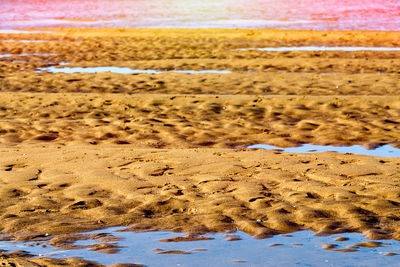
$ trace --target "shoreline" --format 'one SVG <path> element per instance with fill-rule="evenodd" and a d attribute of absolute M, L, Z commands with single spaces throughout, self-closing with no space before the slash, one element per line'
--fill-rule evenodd
<path fill-rule="evenodd" d="M 273 37 L 277 40 L 282 39 L 287 42 L 294 41 L 299 41 L 306 37 L 311 43 L 314 38 L 327 43 L 333 40 L 338 41 L 348 41 L 357 42 L 359 39 L 363 41 L 369 41 L 370 44 L 380 40 L 391 41 L 398 46 L 399 43 L 400 31 L 359 30 L 324 30 L 302 29 L 287 29 L 265 28 L 250 29 L 236 28 L 144 28 L 105 28 L 101 27 L 91 28 L 77 28 L 63 27 L 43 28 L 27 27 L 29 28 L 14 29 L 12 30 L 30 31 L 34 34 L 41 35 L 41 34 L 60 35 L 67 34 L 71 37 L 81 36 L 84 37 L 95 37 L 115 36 L 113 37 L 129 36 L 133 33 L 140 34 L 141 38 L 149 35 L 158 34 L 164 38 L 171 34 L 171 37 L 175 35 L 193 35 L 197 37 L 204 37 L 205 34 L 211 37 L 216 34 L 225 34 L 227 35 L 218 37 L 231 38 L 237 37 L 245 39 L 252 39 L 252 41 L 257 41 L 257 38 L 269 38 Z M 358 38 L 356 39 L 346 40 L 345 39 L 354 37 Z M 0 33 L 0 35 L 7 35 L 7 33 Z"/>

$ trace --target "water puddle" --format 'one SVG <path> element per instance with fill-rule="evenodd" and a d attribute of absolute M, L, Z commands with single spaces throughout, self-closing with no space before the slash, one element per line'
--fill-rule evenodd
<path fill-rule="evenodd" d="M 390 145 L 386 145 L 370 150 L 363 147 L 359 145 L 347 146 L 325 146 L 306 144 L 298 147 L 280 148 L 275 146 L 264 144 L 257 144 L 246 147 L 249 148 L 259 148 L 269 150 L 278 150 L 283 152 L 298 153 L 314 153 L 327 152 L 348 153 L 360 155 L 365 155 L 381 157 L 400 157 L 400 149 L 395 148 Z"/>
<path fill-rule="evenodd" d="M 277 47 L 255 48 L 246 48 L 236 49 L 241 51 L 252 50 L 266 51 L 275 52 L 296 51 L 349 51 L 347 52 L 354 51 L 400 51 L 400 48 L 390 47 L 344 47 L 346 46 L 341 47 L 337 47 L 315 46 L 301 46 L 299 47 Z"/>
<path fill-rule="evenodd" d="M 43 68 L 39 68 L 40 71 L 45 71 L 53 73 L 88 73 L 109 72 L 123 74 L 156 74 L 170 72 L 178 73 L 195 74 L 209 73 L 218 74 L 224 74 L 231 73 L 231 71 L 225 70 L 198 70 L 200 71 L 192 70 L 147 70 L 133 69 L 125 67 L 71 67 L 57 68 L 53 66 L 51 67 Z"/>
<path fill-rule="evenodd" d="M 18 40 L 8 39 L 6 40 L 0 40 L 0 42 L 13 42 L 28 43 L 34 43 L 49 42 L 49 40 Z"/>
<path fill-rule="evenodd" d="M 21 53 L 23 54 L 2 54 L 1 53 L 0 58 L 3 58 L 15 56 L 23 57 L 36 56 L 54 56 L 58 54 L 48 53 L 34 53 L 30 54 L 26 53 Z"/>
<path fill-rule="evenodd" d="M 107 265 L 119 263 L 129 263 L 144 264 L 148 266 L 164 266 L 167 261 L 169 266 L 209 266 L 218 262 L 218 266 L 230 266 L 243 263 L 247 266 L 292 266 L 297 265 L 310 266 L 369 266 L 394 265 L 398 264 L 399 257 L 386 257 L 399 255 L 400 241 L 386 240 L 380 242 L 367 240 L 363 235 L 356 233 L 339 234 L 328 236 L 315 236 L 313 231 L 302 231 L 293 233 L 289 235 L 278 235 L 268 239 L 256 239 L 242 232 L 195 235 L 181 234 L 169 232 L 126 232 L 122 226 L 83 234 L 93 239 L 80 240 L 68 245 L 70 249 L 57 248 L 48 245 L 46 241 L 34 242 L 0 241 L 0 249 L 10 251 L 22 250 L 36 256 L 59 258 L 77 257 Z"/>

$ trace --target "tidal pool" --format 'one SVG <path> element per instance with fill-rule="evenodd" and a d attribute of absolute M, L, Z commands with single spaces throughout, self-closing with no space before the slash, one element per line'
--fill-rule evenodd
<path fill-rule="evenodd" d="M 51 40 L 22 40 L 12 39 L 8 39 L 6 40 L 0 40 L 0 42 L 14 42 L 29 43 L 37 43 L 44 42 L 48 42 Z"/>
<path fill-rule="evenodd" d="M 246 147 L 249 148 L 259 148 L 269 150 L 279 150 L 283 152 L 298 153 L 314 153 L 327 152 L 348 153 L 360 155 L 365 155 L 381 157 L 400 157 L 400 149 L 395 148 L 390 145 L 386 145 L 375 148 L 370 150 L 363 147 L 359 145 L 347 146 L 325 146 L 306 144 L 298 147 L 280 148 L 275 146 L 264 144 L 257 144 Z"/>
<path fill-rule="evenodd" d="M 141 73 L 148 74 L 156 74 L 170 72 L 176 73 L 197 74 L 207 73 L 220 74 L 224 74 L 231 73 L 231 71 L 225 70 L 197 70 L 199 71 L 193 70 L 155 70 L 149 69 L 145 70 L 137 69 L 133 69 L 125 67 L 71 67 L 57 68 L 53 66 L 51 67 L 43 68 L 39 68 L 39 71 L 45 71 L 53 73 L 88 73 L 109 72 L 123 74 L 136 74 L 134 73 L 141 74 Z"/>
<path fill-rule="evenodd" d="M 319 46 L 302 46 L 298 47 L 277 47 L 255 48 L 244 48 L 236 49 L 241 51 L 252 50 L 266 51 L 275 52 L 296 51 L 349 51 L 347 52 L 354 51 L 400 51 L 400 48 L 396 47 L 353 47 L 341 46 L 337 47 Z"/>
<path fill-rule="evenodd" d="M 25 57 L 32 56 L 53 56 L 57 54 L 49 53 L 34 53 L 30 54 L 26 53 L 21 53 L 23 54 L 0 54 L 0 58 L 3 58 L 15 56 Z"/>
<path fill-rule="evenodd" d="M 400 247 L 400 242 L 394 240 L 372 241 L 357 233 L 336 234 L 329 236 L 317 236 L 311 231 L 301 231 L 285 235 L 279 235 L 266 239 L 256 239 L 242 232 L 197 235 L 184 241 L 188 235 L 169 232 L 128 232 L 122 226 L 90 232 L 93 236 L 107 237 L 113 241 L 103 242 L 91 239 L 78 241 L 74 243 L 79 249 L 62 249 L 46 245 L 45 241 L 37 242 L 0 241 L 0 249 L 10 251 L 23 250 L 37 256 L 58 258 L 79 257 L 102 264 L 131 263 L 143 264 L 147 266 L 172 266 L 300 266 L 393 266 L 398 264 L 399 258 L 397 254 Z M 91 250 L 98 244 L 119 246 L 117 253 L 107 254 Z"/>

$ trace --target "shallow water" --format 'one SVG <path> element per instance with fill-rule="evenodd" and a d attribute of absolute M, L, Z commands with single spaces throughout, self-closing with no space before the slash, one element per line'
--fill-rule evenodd
<path fill-rule="evenodd" d="M 25 57 L 34 56 L 53 56 L 57 54 L 49 53 L 34 53 L 30 54 L 26 53 L 21 53 L 23 54 L 0 54 L 0 58 L 3 58 L 15 56 Z"/>
<path fill-rule="evenodd" d="M 346 153 L 350 153 L 360 155 L 365 155 L 381 157 L 400 157 L 400 149 L 395 148 L 390 145 L 386 145 L 373 149 L 369 150 L 359 145 L 347 146 L 325 146 L 306 144 L 298 147 L 280 148 L 275 146 L 264 144 L 257 144 L 246 147 L 249 148 L 260 148 L 268 150 L 279 150 L 283 152 L 296 153 L 310 153 L 329 152 Z"/>
<path fill-rule="evenodd" d="M 206 27 L 233 28 L 277 28 L 335 30 L 350 30 L 354 29 L 371 30 L 400 30 L 400 1 L 394 0 L 371 0 L 365 1 L 355 0 L 351 1 L 333 0 L 235 0 L 204 0 L 200 1 L 186 0 L 74 0 L 67 1 L 61 0 L 44 0 L 40 1 L 21 0 L 17 1 L 2 1 L 0 11 L 0 29 L 11 29 L 32 27 L 37 28 L 72 27 Z"/>
<path fill-rule="evenodd" d="M 78 257 L 104 264 L 127 263 L 139 263 L 148 266 L 164 266 L 167 261 L 169 266 L 234 266 L 240 264 L 247 266 L 363 266 L 396 265 L 400 257 L 386 257 L 385 253 L 396 253 L 400 247 L 400 242 L 393 240 L 385 240 L 374 244 L 378 246 L 374 248 L 363 247 L 357 244 L 370 241 L 360 234 L 354 233 L 339 234 L 330 236 L 315 236 L 313 231 L 302 231 L 293 233 L 289 235 L 280 235 L 267 239 L 255 239 L 243 232 L 210 234 L 202 235 L 210 240 L 175 242 L 161 242 L 160 240 L 186 236 L 182 234 L 167 232 L 119 232 L 125 228 L 119 227 L 90 232 L 94 234 L 106 234 L 122 239 L 118 241 L 111 241 L 107 243 L 123 247 L 115 254 L 105 254 L 84 248 L 64 250 L 50 246 L 42 247 L 47 242 L 26 242 L 0 241 L 0 248 L 9 251 L 23 250 L 34 255 L 57 258 Z M 101 243 L 95 240 L 76 241 L 74 245 L 85 246 L 90 246 Z M 355 251 L 346 253 L 337 250 L 351 247 Z M 167 254 L 172 251 L 180 251 L 188 254 Z M 324 244 L 331 244 L 331 250 L 323 249 Z M 346 241 L 335 241 L 339 237 L 346 237 Z"/>
<path fill-rule="evenodd" d="M 165 70 L 167 71 L 159 70 L 147 70 L 133 69 L 125 67 L 83 67 L 85 68 L 79 67 L 71 67 L 57 68 L 53 66 L 51 67 L 43 68 L 39 68 L 40 71 L 47 71 L 53 73 L 88 73 L 109 72 L 123 74 L 133 74 L 137 73 L 138 74 L 142 73 L 147 74 L 156 74 L 168 72 L 194 74 L 210 73 L 217 74 L 224 74 L 231 73 L 231 71 L 225 70 L 201 70 L 197 71 L 193 70 Z"/>
<path fill-rule="evenodd" d="M 34 43 L 38 42 L 36 43 L 43 42 L 49 42 L 49 40 L 14 40 L 9 39 L 5 40 L 0 40 L 0 42 L 14 42 L 29 43 Z"/>
<path fill-rule="evenodd" d="M 344 47 L 346 46 L 341 47 L 337 47 L 317 46 L 302 46 L 300 47 L 277 47 L 255 48 L 246 48 L 236 49 L 241 51 L 248 50 L 271 51 L 273 52 L 292 51 L 400 51 L 400 48 L 396 47 Z"/>

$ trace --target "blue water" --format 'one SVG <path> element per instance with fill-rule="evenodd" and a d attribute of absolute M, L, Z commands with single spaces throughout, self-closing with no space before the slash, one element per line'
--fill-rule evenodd
<path fill-rule="evenodd" d="M 359 145 L 347 146 L 325 146 L 306 144 L 298 147 L 280 148 L 275 146 L 264 144 L 258 144 L 252 145 L 246 148 L 259 148 L 269 150 L 279 150 L 283 152 L 296 153 L 312 153 L 329 152 L 346 153 L 350 153 L 360 155 L 364 155 L 382 157 L 400 157 L 400 149 L 395 148 L 389 145 L 385 145 L 374 149 L 369 150 Z"/>
<path fill-rule="evenodd" d="M 0 42 L 14 42 L 29 43 L 33 43 L 48 42 L 48 40 L 18 40 L 8 39 L 6 40 L 0 40 Z"/>
<path fill-rule="evenodd" d="M 400 48 L 394 47 L 350 47 L 342 46 L 338 47 L 316 46 L 302 46 L 300 47 L 277 47 L 255 48 L 246 48 L 236 49 L 239 50 L 250 50 L 269 51 L 273 52 L 294 51 L 400 51 Z"/>
<path fill-rule="evenodd" d="M 150 74 L 156 74 L 168 72 L 178 73 L 195 74 L 209 73 L 218 74 L 224 74 L 231 73 L 231 71 L 225 70 L 197 70 L 199 71 L 191 70 L 170 70 L 166 71 L 160 70 L 149 70 L 133 69 L 125 67 L 70 67 L 58 68 L 53 66 L 51 67 L 43 68 L 39 68 L 39 71 L 45 71 L 53 73 L 90 73 L 109 72 L 123 74 L 133 74 L 137 73 Z"/>
<path fill-rule="evenodd" d="M 33 53 L 29 54 L 27 53 L 23 53 L 21 54 L 0 54 L 0 58 L 5 58 L 13 56 L 27 57 L 32 56 L 52 56 L 57 54 L 49 53 Z"/>
<path fill-rule="evenodd" d="M 101 233 L 111 235 L 120 239 L 119 241 L 107 242 L 121 247 L 117 254 L 105 254 L 89 250 L 90 246 L 101 243 L 95 240 L 76 241 L 74 245 L 89 246 L 85 248 L 64 250 L 50 246 L 42 247 L 46 242 L 24 242 L 1 241 L 0 248 L 9 251 L 23 250 L 38 256 L 61 258 L 78 257 L 108 265 L 119 263 L 139 263 L 148 266 L 194 266 L 236 266 L 240 264 L 244 266 L 384 266 L 398 266 L 399 256 L 387 257 L 384 253 L 399 253 L 400 242 L 393 240 L 383 240 L 380 247 L 375 248 L 355 247 L 356 251 L 347 253 L 322 249 L 323 244 L 332 244 L 338 247 L 334 249 L 344 249 L 362 242 L 369 241 L 363 235 L 356 233 L 337 234 L 330 236 L 315 236 L 313 231 L 302 231 L 290 234 L 290 236 L 278 235 L 268 239 L 255 239 L 243 232 L 210 234 L 203 235 L 213 240 L 208 240 L 184 242 L 160 242 L 159 240 L 183 236 L 183 234 L 168 232 L 119 232 L 125 228 L 117 227 L 91 232 L 97 234 Z M 187 252 L 187 255 L 169 254 L 158 254 L 158 253 L 172 250 Z M 227 242 L 227 237 L 234 235 L 241 240 Z M 335 241 L 336 237 L 346 237 L 349 239 L 343 242 Z M 242 264 L 235 261 L 242 261 Z"/>

